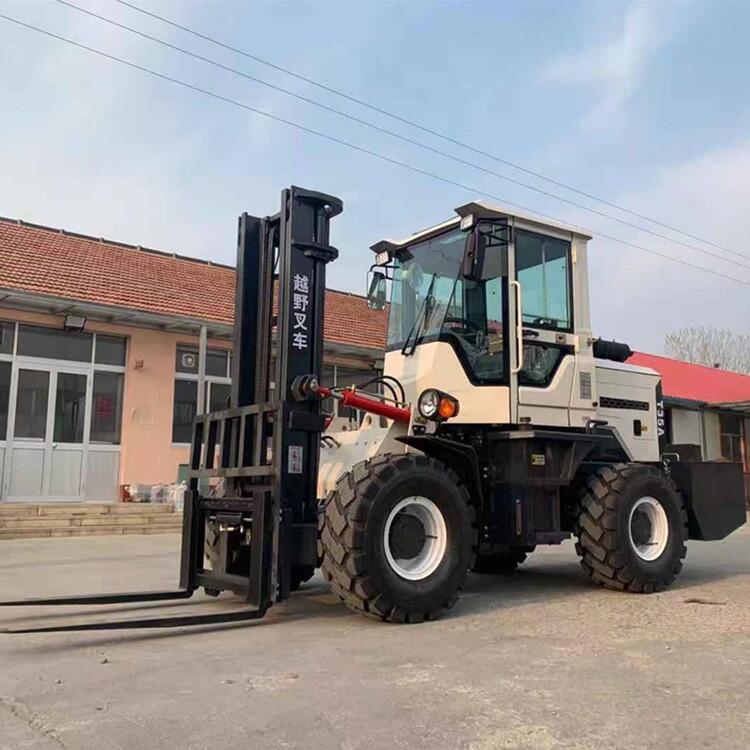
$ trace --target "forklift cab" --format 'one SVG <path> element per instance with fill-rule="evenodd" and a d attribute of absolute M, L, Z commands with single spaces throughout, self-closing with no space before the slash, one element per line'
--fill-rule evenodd
<path fill-rule="evenodd" d="M 481 203 L 471 203 L 456 209 L 457 218 L 400 242 L 384 241 L 372 246 L 377 255 L 368 297 L 373 305 L 381 306 L 385 298 L 386 279 L 390 281 L 390 303 L 385 372 L 401 379 L 414 401 L 430 378 L 433 386 L 457 396 L 461 402 L 463 415 L 458 421 L 516 423 L 528 419 L 537 424 L 580 427 L 595 416 L 595 379 L 588 302 L 585 251 L 589 236 L 574 228 L 538 220 Z"/>

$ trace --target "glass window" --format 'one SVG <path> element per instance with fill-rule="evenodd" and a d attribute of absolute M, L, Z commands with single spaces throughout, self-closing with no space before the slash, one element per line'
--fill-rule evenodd
<path fill-rule="evenodd" d="M 47 416 L 50 372 L 43 371 L 20 369 L 18 373 L 18 381 L 16 397 L 16 410 L 14 430 L 15 437 L 20 438 L 45 439 Z"/>
<path fill-rule="evenodd" d="M 408 338 L 413 345 L 415 338 L 424 338 L 435 334 L 439 331 L 454 289 L 463 257 L 466 239 L 465 233 L 458 229 L 447 232 L 411 246 L 400 252 L 395 264 L 394 276 L 392 284 L 388 334 L 388 349 L 402 347 Z"/>
<path fill-rule="evenodd" d="M 15 324 L 10 322 L 0 321 L 0 353 L 7 354 L 13 354 L 13 342 L 15 330 Z"/>
<path fill-rule="evenodd" d="M 459 343 L 460 349 L 465 355 L 464 359 L 476 378 L 482 382 L 493 383 L 503 382 L 506 378 L 505 332 L 506 288 L 506 276 L 501 276 L 481 282 L 459 282 L 456 288 L 456 297 L 446 318 L 443 330 Z"/>
<path fill-rule="evenodd" d="M 119 444 L 121 435 L 123 388 L 124 375 L 122 373 L 98 371 L 94 373 L 90 441 L 96 443 Z"/>
<path fill-rule="evenodd" d="M 720 414 L 721 452 L 722 458 L 734 462 L 742 462 L 742 450 L 741 421 L 740 417 L 732 415 Z"/>
<path fill-rule="evenodd" d="M 93 336 L 90 334 L 19 324 L 17 351 L 19 355 L 85 362 L 91 362 Z"/>
<path fill-rule="evenodd" d="M 95 362 L 98 364 L 121 366 L 125 366 L 126 346 L 126 340 L 120 337 L 97 334 L 95 348 Z"/>
<path fill-rule="evenodd" d="M 221 377 L 229 377 L 229 354 L 227 351 L 208 349 L 206 353 L 206 375 Z M 177 346 L 176 371 L 179 372 L 193 374 L 198 374 L 199 368 L 199 362 L 198 349 L 194 347 L 184 346 Z"/>
<path fill-rule="evenodd" d="M 0 362 L 0 440 L 6 440 L 7 432 L 10 386 L 11 372 L 11 362 Z"/>
<path fill-rule="evenodd" d="M 531 386 L 545 387 L 549 385 L 563 355 L 563 350 L 557 347 L 541 344 L 534 344 L 524 340 L 523 347 L 523 366 L 519 374 L 519 384 Z"/>
<path fill-rule="evenodd" d="M 568 331 L 572 326 L 569 291 L 570 287 L 569 242 L 521 231 L 516 232 L 516 253 L 517 277 L 522 287 L 523 323 L 534 326 Z"/>
<path fill-rule="evenodd" d="M 208 412 L 222 411 L 228 409 L 231 391 L 231 385 L 224 383 L 211 382 L 206 383 L 207 393 L 206 403 L 208 403 Z"/>
<path fill-rule="evenodd" d="M 83 443 L 87 376 L 82 374 L 66 373 L 57 373 L 53 441 L 64 443 Z"/>
<path fill-rule="evenodd" d="M 197 381 L 175 380 L 174 393 L 173 424 L 172 437 L 173 443 L 190 443 L 192 439 L 192 430 L 197 410 Z"/>
<path fill-rule="evenodd" d="M 228 352 L 224 351 L 208 349 L 206 355 L 206 374 L 211 376 L 228 377 Z"/>

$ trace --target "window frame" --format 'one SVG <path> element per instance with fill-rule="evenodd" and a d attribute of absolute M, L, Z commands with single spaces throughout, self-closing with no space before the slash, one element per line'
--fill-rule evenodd
<path fill-rule="evenodd" d="M 569 326 L 565 327 L 544 325 L 533 323 L 525 323 L 523 319 L 523 308 L 521 312 L 521 324 L 525 327 L 556 332 L 571 333 L 575 331 L 575 309 L 572 252 L 572 240 L 553 235 L 517 227 L 514 231 L 513 243 L 514 255 L 514 272 L 515 280 L 519 282 L 518 257 L 518 234 L 540 238 L 544 240 L 552 240 L 566 244 L 567 278 L 567 283 Z M 523 292 L 523 284 L 521 287 Z"/>
<path fill-rule="evenodd" d="M 17 357 L 58 362 L 65 362 L 78 365 L 95 364 L 96 334 L 92 332 L 80 331 L 72 331 L 68 332 L 60 328 L 17 320 L 14 341 L 14 351 Z M 63 357 L 26 353 L 19 351 L 22 327 L 29 329 L 48 332 L 56 338 L 56 342 L 66 337 L 81 342 L 88 340 L 89 348 L 88 357 L 81 359 L 67 359 Z"/>
<path fill-rule="evenodd" d="M 84 430 L 84 446 L 96 446 L 97 450 L 108 448 L 121 451 L 122 441 L 122 419 L 124 415 L 124 403 L 127 384 L 126 380 L 127 364 L 130 345 L 130 336 L 104 331 L 91 331 L 92 342 L 90 359 L 85 361 L 22 354 L 18 353 L 19 328 L 21 324 L 63 332 L 58 326 L 1 318 L 2 322 L 12 325 L 13 337 L 12 352 L 0 353 L 0 361 L 11 363 L 11 380 L 6 432 L 0 435 L 0 447 L 7 447 L 13 440 L 13 436 L 15 417 L 17 380 L 12 374 L 19 369 L 34 369 L 35 365 L 41 369 L 52 368 L 65 368 L 69 366 L 75 371 L 85 372 L 87 379 L 87 412 Z M 96 371 L 119 373 L 123 375 L 123 380 L 120 428 L 120 441 L 116 443 L 95 442 L 85 439 L 90 433 L 92 413 L 89 394 L 93 395 L 93 382 Z M 97 335 L 122 339 L 125 346 L 124 365 L 101 364 L 96 362 Z M 11 411 L 15 412 L 11 420 Z"/>
<path fill-rule="evenodd" d="M 527 340 L 524 344 L 524 350 L 528 347 L 534 347 L 558 350 L 560 353 L 553 367 L 547 374 L 544 380 L 539 382 L 533 382 L 527 379 L 525 367 L 518 371 L 518 386 L 525 388 L 548 388 L 552 383 L 555 377 L 566 357 L 575 353 L 574 346 L 567 344 L 562 344 L 533 340 Z"/>
<path fill-rule="evenodd" d="M 510 382 L 509 335 L 510 293 L 509 276 L 507 272 L 505 275 L 497 276 L 481 281 L 485 286 L 485 313 L 487 304 L 486 295 L 486 284 L 496 279 L 501 279 L 502 307 L 503 363 L 503 373 L 496 377 L 488 377 L 480 375 L 473 368 L 467 353 L 459 341 L 457 336 L 441 328 L 440 333 L 431 340 L 447 343 L 452 347 L 470 383 L 476 386 L 508 386 Z M 454 296 L 459 288 L 459 283 L 463 285 L 467 280 L 460 277 L 454 287 Z M 461 295 L 465 293 L 462 286 Z"/>
<path fill-rule="evenodd" d="M 743 416 L 735 414 L 719 413 L 719 447 L 722 459 L 735 463 L 745 464 L 745 460 L 743 448 Z M 724 453 L 723 445 L 725 438 L 729 439 L 732 446 L 737 440 L 737 448 L 738 458 L 726 456 Z M 737 428 L 737 432 L 731 432 L 725 429 L 725 420 L 736 420 Z M 733 455 L 735 450 L 732 450 Z"/>
<path fill-rule="evenodd" d="M 175 421 L 175 391 L 174 382 L 179 381 L 189 381 L 198 384 L 200 377 L 198 373 L 190 373 L 177 371 L 177 353 L 180 348 L 192 349 L 197 348 L 200 357 L 199 347 L 189 343 L 179 342 L 175 345 L 173 386 L 172 393 L 172 419 L 170 440 L 173 447 L 181 448 L 190 446 L 190 441 L 184 442 L 175 441 L 174 437 Z M 227 353 L 227 374 L 224 376 L 204 374 L 204 382 L 206 389 L 204 409 L 210 409 L 211 389 L 211 383 L 227 385 L 231 386 L 232 382 L 231 375 L 233 353 L 231 349 L 226 349 L 215 347 L 206 348 L 206 355 L 209 351 Z M 198 412 L 197 407 L 199 392 L 196 384 L 196 416 Z"/>
<path fill-rule="evenodd" d="M 125 398 L 126 380 L 125 367 L 119 368 L 116 366 L 95 366 L 90 375 L 91 379 L 90 392 L 91 392 L 90 407 L 90 413 L 88 419 L 88 446 L 95 445 L 99 450 L 102 446 L 109 447 L 117 446 L 119 448 L 122 444 L 123 422 Z M 103 373 L 117 375 L 121 376 L 121 401 L 119 405 L 119 421 L 116 441 L 105 441 L 92 438 L 94 413 L 95 382 L 97 373 Z"/>

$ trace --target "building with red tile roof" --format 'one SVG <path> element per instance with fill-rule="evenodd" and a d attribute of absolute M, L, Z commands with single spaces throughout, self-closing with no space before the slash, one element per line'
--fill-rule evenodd
<path fill-rule="evenodd" d="M 204 408 L 219 408 L 229 394 L 230 350 L 234 312 L 235 274 L 233 267 L 17 220 L 0 219 L 0 500 L 115 500 L 122 485 L 172 483 L 188 459 L 188 442 L 193 417 Z M 381 360 L 386 337 L 387 313 L 369 310 L 363 296 L 329 289 L 325 298 L 324 376 L 330 384 L 348 384 L 368 379 Z M 198 392 L 197 353 L 201 328 L 208 334 L 207 382 L 203 393 Z M 65 331 L 68 315 L 85 319 L 84 332 Z"/>

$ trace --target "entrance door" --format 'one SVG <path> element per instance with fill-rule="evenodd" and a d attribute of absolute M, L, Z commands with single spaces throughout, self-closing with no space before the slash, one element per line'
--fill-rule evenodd
<path fill-rule="evenodd" d="M 11 410 L 8 447 L 6 457 L 7 499 L 19 501 L 54 500 L 81 500 L 84 492 L 82 477 L 85 464 L 85 443 L 86 417 L 90 396 L 89 378 L 87 372 L 65 367 L 41 367 L 18 362 L 14 367 L 12 391 L 15 397 Z"/>

